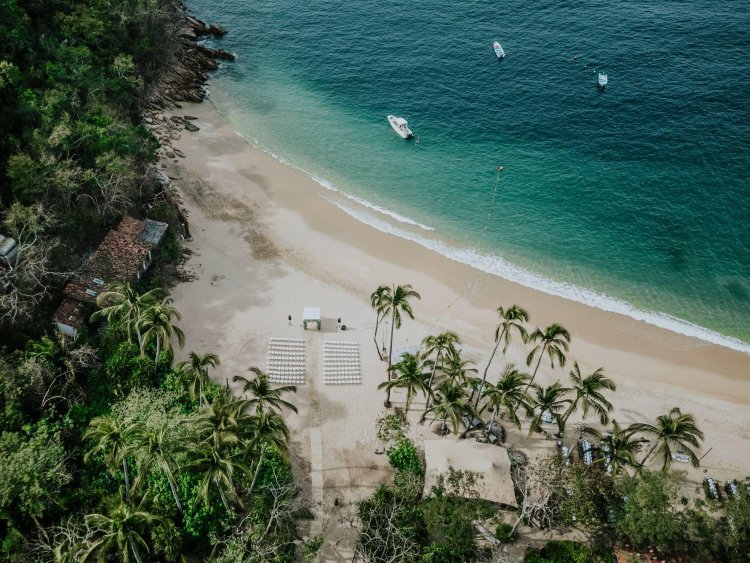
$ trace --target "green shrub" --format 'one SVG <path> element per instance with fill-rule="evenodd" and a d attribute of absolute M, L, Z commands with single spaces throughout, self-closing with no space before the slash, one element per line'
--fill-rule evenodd
<path fill-rule="evenodd" d="M 387 451 L 390 464 L 396 469 L 410 472 L 417 475 L 422 475 L 423 471 L 422 464 L 414 444 L 407 438 L 403 435 L 399 435 L 394 443 Z"/>
<path fill-rule="evenodd" d="M 503 544 L 509 544 L 514 542 L 518 535 L 513 531 L 513 526 L 506 523 L 502 523 L 497 526 L 496 530 L 495 535 L 499 541 Z"/>
<path fill-rule="evenodd" d="M 524 563 L 589 563 L 591 560 L 591 553 L 589 549 L 586 545 L 572 541 L 550 541 L 540 550 L 532 550 L 524 559 Z"/>

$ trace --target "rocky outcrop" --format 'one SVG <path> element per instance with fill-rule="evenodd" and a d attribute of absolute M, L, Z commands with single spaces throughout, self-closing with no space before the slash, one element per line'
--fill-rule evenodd
<path fill-rule="evenodd" d="M 227 33 L 225 29 L 216 23 L 207 24 L 198 19 L 188 15 L 181 8 L 177 8 L 178 28 L 176 35 L 176 49 L 170 65 L 166 65 L 165 69 L 155 83 L 150 88 L 145 101 L 146 108 L 152 110 L 179 107 L 178 103 L 183 101 L 200 103 L 206 96 L 205 85 L 208 78 L 206 73 L 215 70 L 220 66 L 218 60 L 234 61 L 236 57 L 231 53 L 222 49 L 214 49 L 197 43 L 198 38 L 207 36 L 222 37 Z"/>

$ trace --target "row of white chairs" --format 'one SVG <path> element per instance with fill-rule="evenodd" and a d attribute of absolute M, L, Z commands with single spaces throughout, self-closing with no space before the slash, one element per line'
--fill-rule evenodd
<path fill-rule="evenodd" d="M 304 366 L 274 365 L 268 366 L 269 372 L 274 373 L 285 373 L 289 372 L 300 373 L 304 373 Z"/>
<path fill-rule="evenodd" d="M 344 372 L 359 373 L 360 371 L 359 366 L 324 366 L 324 373 L 340 373 Z"/>
<path fill-rule="evenodd" d="M 281 348 L 271 346 L 270 345 L 268 349 L 269 353 L 286 354 L 291 354 L 289 353 L 298 354 L 304 354 L 305 352 L 304 348 Z"/>
<path fill-rule="evenodd" d="M 324 342 L 324 346 L 349 346 L 356 347 L 359 345 L 357 342 L 349 341 L 336 341 L 330 340 Z"/>
<path fill-rule="evenodd" d="M 289 343 L 304 344 L 305 340 L 304 339 L 294 338 L 286 338 L 274 337 L 269 339 L 269 342 L 276 343 Z"/>
<path fill-rule="evenodd" d="M 359 363 L 359 357 L 339 356 L 332 356 L 324 358 L 325 363 L 342 362 Z"/>
<path fill-rule="evenodd" d="M 272 383 L 290 384 L 294 384 L 297 385 L 304 384 L 304 379 L 305 378 L 301 377 L 277 376 L 270 379 Z"/>
<path fill-rule="evenodd" d="M 325 381 L 326 384 L 331 385 L 338 385 L 357 384 L 361 384 L 361 377 L 351 376 L 352 377 L 332 378 L 327 378 Z"/>
<path fill-rule="evenodd" d="M 304 360 L 305 358 L 305 353 L 278 353 L 270 352 L 269 357 L 274 359 L 279 358 L 289 359 Z"/>

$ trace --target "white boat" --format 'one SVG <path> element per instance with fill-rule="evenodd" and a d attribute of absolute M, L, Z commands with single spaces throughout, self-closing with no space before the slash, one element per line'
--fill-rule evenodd
<path fill-rule="evenodd" d="M 607 74 L 603 73 L 599 72 L 601 73 L 598 73 L 598 84 L 600 88 L 604 88 L 607 84 L 608 83 L 608 79 Z"/>
<path fill-rule="evenodd" d="M 493 48 L 496 55 L 498 59 L 504 58 L 505 57 L 505 53 L 502 47 L 498 41 L 494 41 L 493 44 Z"/>
<path fill-rule="evenodd" d="M 388 121 L 394 130 L 398 135 L 404 139 L 408 139 L 412 137 L 413 133 L 408 126 L 408 122 L 404 118 L 391 115 L 387 116 Z"/>

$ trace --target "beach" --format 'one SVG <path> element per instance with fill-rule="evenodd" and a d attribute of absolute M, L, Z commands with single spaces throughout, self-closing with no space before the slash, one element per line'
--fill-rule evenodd
<path fill-rule="evenodd" d="M 406 319 L 394 337 L 394 348 L 417 346 L 425 336 L 453 329 L 463 338 L 466 358 L 476 361 L 480 374 L 492 350 L 497 307 L 518 304 L 529 311 L 531 326 L 545 327 L 557 321 L 568 329 L 573 337 L 566 367 L 553 370 L 543 362 L 536 380 L 543 386 L 566 377 L 575 360 L 586 374 L 601 366 L 616 383 L 613 417 L 621 424 L 652 421 L 676 406 L 694 415 L 705 436 L 701 468 L 690 472 L 690 480 L 698 484 L 705 468 L 714 479 L 745 478 L 750 451 L 750 355 L 676 333 L 627 317 L 530 289 L 454 261 L 416 243 L 377 229 L 356 219 L 356 202 L 321 186 L 310 177 L 246 143 L 208 101 L 201 104 L 187 104 L 170 114 L 196 116 L 197 133 L 184 131 L 173 144 L 186 158 L 167 159 L 167 172 L 187 209 L 192 239 L 184 245 L 192 253 L 183 267 L 196 276 L 193 281 L 178 284 L 172 292 L 187 339 L 178 359 L 192 351 L 217 353 L 222 363 L 215 373 L 216 382 L 232 386 L 231 378 L 253 366 L 265 368 L 268 337 L 304 338 L 306 342 L 306 382 L 291 400 L 299 406 L 299 415 L 289 417 L 296 478 L 320 517 L 311 530 L 339 540 L 343 551 L 351 532 L 346 522 L 354 503 L 391 475 L 386 456 L 377 454 L 376 419 L 383 410 L 384 393 L 376 388 L 385 379 L 386 365 L 378 359 L 373 338 L 375 315 L 369 304 L 369 295 L 379 284 L 411 284 L 422 296 L 413 305 L 415 320 Z M 327 340 L 345 340 L 359 343 L 363 383 L 351 386 L 330 386 L 322 381 L 322 343 Z M 494 360 L 489 379 L 495 380 L 505 360 L 524 367 L 528 349 L 516 340 L 504 359 Z M 301 317 L 303 306 L 321 307 L 322 330 L 302 330 Z M 420 399 L 413 404 L 411 434 L 417 441 L 433 434 L 428 426 L 415 424 L 424 402 Z M 527 443 L 526 433 L 510 432 L 507 443 Z M 396 405 L 404 403 L 400 391 L 392 397 Z M 399 224 L 400 228 L 419 230 L 420 226 Z M 336 542 L 328 541 L 326 549 L 333 550 Z M 674 469 L 688 469 L 675 462 Z"/>

